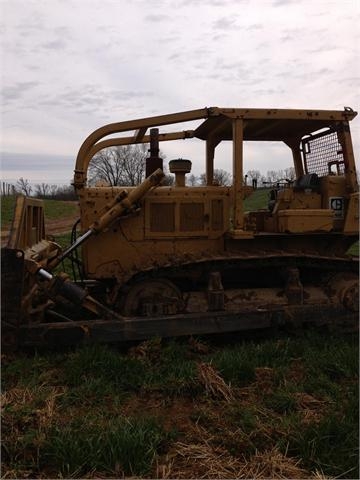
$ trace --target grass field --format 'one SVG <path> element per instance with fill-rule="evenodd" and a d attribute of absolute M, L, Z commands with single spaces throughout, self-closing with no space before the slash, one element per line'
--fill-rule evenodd
<path fill-rule="evenodd" d="M 166 343 L 157 338 L 123 351 L 107 346 L 88 346 L 64 352 L 46 352 L 27 355 L 3 356 L 2 382 L 3 426 L 3 478 L 104 478 L 128 476 L 151 478 L 309 478 L 317 474 L 317 478 L 358 478 L 358 341 L 356 337 L 309 332 L 303 336 L 294 338 L 280 337 L 271 340 L 245 341 L 232 339 L 232 344 L 213 344 L 194 339 Z"/>
<path fill-rule="evenodd" d="M 119 348 L 103 345 L 85 345 L 76 349 L 2 354 L 2 478 L 121 478 L 130 476 L 144 478 L 342 478 L 359 478 L 358 446 L 359 442 L 358 407 L 358 337 L 354 334 L 309 331 L 297 336 L 279 335 L 271 339 L 245 339 L 238 335 L 219 340 L 194 338 L 165 342 L 158 338 L 138 345 Z M 47 219 L 71 214 L 72 204 L 47 201 Z M 246 200 L 245 209 L 266 208 L 267 191 L 259 190 Z M 63 246 L 69 245 L 69 234 L 56 236 L 56 240 Z M 8 219 L 11 201 L 6 206 L 2 204 L 2 214 Z"/>
<path fill-rule="evenodd" d="M 73 215 L 75 216 L 78 210 L 77 209 L 76 203 L 72 202 L 53 200 L 44 200 L 45 208 L 45 220 L 49 220 L 58 219 L 64 217 L 69 217 Z M 2 227 L 9 227 L 13 218 L 15 202 L 15 196 L 8 196 L 6 197 L 1 197 L 1 223 Z"/>
<path fill-rule="evenodd" d="M 268 200 L 269 193 L 270 189 L 257 189 L 248 197 L 244 200 L 244 210 L 246 211 L 250 211 L 254 210 L 267 208 Z"/>

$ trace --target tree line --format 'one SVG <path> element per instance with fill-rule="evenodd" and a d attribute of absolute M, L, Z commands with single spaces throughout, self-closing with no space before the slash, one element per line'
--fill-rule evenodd
<path fill-rule="evenodd" d="M 21 194 L 27 196 L 33 196 L 37 198 L 44 199 L 69 200 L 77 200 L 77 196 L 72 185 L 66 185 L 60 186 L 55 184 L 51 184 L 43 182 L 39 184 L 32 185 L 29 180 L 22 177 L 13 186 L 12 193 L 15 194 Z"/>
<path fill-rule="evenodd" d="M 94 156 L 90 163 L 88 173 L 88 185 L 93 186 L 136 186 L 145 178 L 146 160 L 148 153 L 148 145 L 130 145 L 118 147 L 111 147 L 103 150 Z M 72 185 L 60 186 L 44 182 L 32 185 L 29 180 L 21 177 L 12 188 L 13 193 L 18 193 L 43 199 L 76 200 L 77 198 Z M 293 166 L 282 170 L 268 170 L 265 176 L 258 170 L 248 170 L 244 176 L 244 183 L 249 185 L 266 186 L 283 180 L 292 181 L 296 178 Z M 225 186 L 232 184 L 232 175 L 224 169 L 214 169 L 214 184 Z M 206 175 L 203 173 L 197 176 L 193 174 L 187 176 L 186 182 L 188 186 L 206 185 Z M 170 186 L 174 184 L 174 176 L 165 170 L 165 178 L 163 184 Z M 160 151 L 160 157 L 165 158 L 164 154 Z"/>
<path fill-rule="evenodd" d="M 145 178 L 145 171 L 146 159 L 148 155 L 147 145 L 129 145 L 120 147 L 111 147 L 103 150 L 94 156 L 89 166 L 89 182 L 91 185 L 128 186 L 133 186 L 138 184 Z M 295 178 L 295 171 L 292 166 L 283 170 L 268 170 L 265 176 L 258 170 L 251 170 L 247 171 L 244 177 L 244 183 L 251 184 L 255 179 L 257 186 L 271 184 L 284 180 L 293 181 Z M 225 186 L 232 184 L 232 177 L 230 173 L 222 169 L 214 169 L 214 184 Z M 198 176 L 191 174 L 186 176 L 186 182 L 188 186 L 206 185 L 206 174 L 203 173 Z M 163 184 L 170 185 L 174 185 L 174 176 L 165 171 L 165 180 Z M 160 157 L 165 158 L 164 154 L 160 151 Z"/>

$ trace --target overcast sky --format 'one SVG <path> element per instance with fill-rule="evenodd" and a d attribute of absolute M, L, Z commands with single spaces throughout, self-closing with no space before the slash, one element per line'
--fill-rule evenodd
<path fill-rule="evenodd" d="M 1 16 L 1 62 L 2 110 L 1 123 L 2 178 L 11 182 L 22 176 L 33 182 L 70 183 L 77 151 L 88 134 L 103 124 L 160 114 L 177 112 L 210 106 L 229 107 L 256 107 L 341 109 L 345 106 L 360 110 L 360 47 L 360 0 L 326 1 L 322 0 L 94 0 L 0 0 Z M 271 146 L 269 151 L 248 150 L 245 168 L 265 171 L 289 166 L 281 148 Z M 193 159 L 193 170 L 196 175 L 204 170 L 203 153 L 196 144 L 185 148 L 185 142 L 161 145 L 167 159 L 182 157 Z M 230 169 L 230 153 L 225 146 L 219 153 L 216 167 Z M 351 122 L 356 153 L 359 162 L 360 117 Z"/>

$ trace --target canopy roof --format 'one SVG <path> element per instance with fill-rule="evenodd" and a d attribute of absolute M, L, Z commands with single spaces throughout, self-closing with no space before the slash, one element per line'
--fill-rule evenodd
<path fill-rule="evenodd" d="M 242 118 L 244 122 L 243 136 L 244 140 L 265 141 L 281 141 L 293 138 L 300 138 L 306 135 L 324 128 L 333 126 L 340 122 L 351 120 L 358 114 L 352 110 L 347 108 L 343 111 L 311 110 L 260 109 L 228 109 L 212 108 L 209 116 L 194 132 L 195 137 L 205 140 L 211 137 L 221 140 L 232 140 L 232 119 L 237 118 Z"/>

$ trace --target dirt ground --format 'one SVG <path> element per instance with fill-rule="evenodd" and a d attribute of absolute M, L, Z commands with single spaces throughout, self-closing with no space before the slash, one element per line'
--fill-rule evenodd
<path fill-rule="evenodd" d="M 59 235 L 64 234 L 71 231 L 73 225 L 75 220 L 73 214 L 72 216 L 59 219 L 54 219 L 46 220 L 45 225 L 47 235 Z M 10 232 L 9 228 L 1 229 L 1 247 L 6 246 L 9 236 L 9 232 Z"/>

